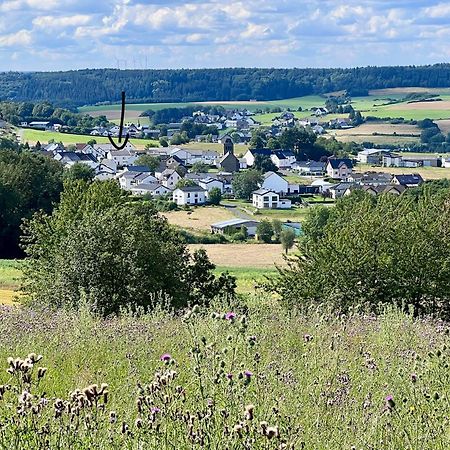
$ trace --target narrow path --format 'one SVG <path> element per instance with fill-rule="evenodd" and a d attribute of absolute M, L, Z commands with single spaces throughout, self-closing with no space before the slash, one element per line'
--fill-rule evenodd
<path fill-rule="evenodd" d="M 235 217 L 246 220 L 254 220 L 255 218 L 249 214 L 243 211 L 239 208 L 238 207 L 233 205 L 229 205 L 225 204 L 224 207 L 232 213 Z"/>

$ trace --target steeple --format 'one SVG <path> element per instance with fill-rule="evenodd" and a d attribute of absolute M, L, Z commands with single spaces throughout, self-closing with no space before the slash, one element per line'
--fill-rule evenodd
<path fill-rule="evenodd" d="M 224 155 L 226 155 L 228 153 L 234 154 L 234 145 L 233 140 L 229 137 L 227 137 L 224 142 L 223 147 L 224 145 Z"/>

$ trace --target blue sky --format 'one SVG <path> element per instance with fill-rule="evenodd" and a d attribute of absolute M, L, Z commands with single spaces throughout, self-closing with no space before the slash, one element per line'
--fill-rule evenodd
<path fill-rule="evenodd" d="M 450 2 L 424 0 L 218 0 L 0 0 L 0 70 L 58 70 L 107 67 L 134 68 L 270 67 L 344 67 L 374 65 L 423 64 L 448 61 L 450 56 Z"/>

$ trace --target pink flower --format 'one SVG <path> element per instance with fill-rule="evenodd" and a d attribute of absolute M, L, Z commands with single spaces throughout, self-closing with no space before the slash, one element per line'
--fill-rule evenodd
<path fill-rule="evenodd" d="M 250 371 L 246 370 L 244 373 L 247 378 L 251 378 L 253 375 L 254 374 Z"/>
<path fill-rule="evenodd" d="M 395 406 L 395 402 L 392 395 L 388 395 L 385 399 L 387 408 L 393 410 Z"/>
<path fill-rule="evenodd" d="M 232 380 L 233 376 L 233 374 L 229 373 L 226 375 L 227 379 Z"/>
<path fill-rule="evenodd" d="M 172 359 L 171 355 L 167 353 L 163 354 L 160 358 L 161 361 L 168 362 Z"/>
<path fill-rule="evenodd" d="M 160 408 L 156 407 L 152 407 L 151 409 L 151 413 L 155 414 L 160 412 Z"/>
<path fill-rule="evenodd" d="M 236 318 L 236 314 L 233 312 L 227 312 L 225 316 L 225 319 L 228 320 L 232 321 L 233 320 Z"/>

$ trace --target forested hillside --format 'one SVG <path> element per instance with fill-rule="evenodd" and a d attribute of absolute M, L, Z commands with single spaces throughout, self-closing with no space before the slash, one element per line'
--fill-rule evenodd
<path fill-rule="evenodd" d="M 128 102 L 174 102 L 218 100 L 272 100 L 296 97 L 312 94 L 322 94 L 333 91 L 348 90 L 351 95 L 364 95 L 370 89 L 417 86 L 424 87 L 450 87 L 450 64 L 439 64 L 434 66 L 380 67 L 371 67 L 347 69 L 251 69 L 245 68 L 190 70 L 186 69 L 174 70 L 129 70 L 103 69 L 60 72 L 20 73 L 16 72 L 0 73 L 0 100 L 36 101 L 47 100 L 59 106 L 78 106 L 103 102 L 118 102 L 121 89 L 126 89 Z"/>

